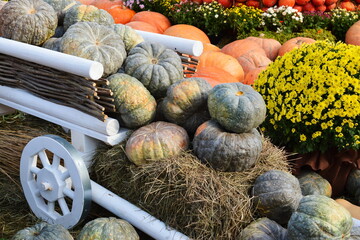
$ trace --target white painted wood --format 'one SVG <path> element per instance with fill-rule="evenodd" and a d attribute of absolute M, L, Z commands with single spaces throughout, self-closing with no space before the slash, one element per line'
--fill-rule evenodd
<path fill-rule="evenodd" d="M 145 41 L 156 42 L 160 43 L 173 50 L 176 51 L 194 56 L 199 56 L 202 54 L 203 50 L 203 44 L 201 41 L 197 41 L 178 37 L 171 36 L 160 34 L 143 31 L 139 30 L 134 30 L 143 37 Z"/>
<path fill-rule="evenodd" d="M 49 67 L 77 75 L 96 80 L 100 78 L 103 74 L 104 69 L 102 64 L 98 62 L 59 52 L 36 46 L 0 37 L 0 53 L 4 54 Z"/>
<path fill-rule="evenodd" d="M 94 155 L 95 155 L 97 148 L 101 142 L 97 139 L 88 136 L 82 133 L 75 130 L 71 130 L 71 142 L 77 151 L 78 150 L 82 157 L 89 172 L 91 172 L 91 167 L 93 162 L 92 160 Z"/>

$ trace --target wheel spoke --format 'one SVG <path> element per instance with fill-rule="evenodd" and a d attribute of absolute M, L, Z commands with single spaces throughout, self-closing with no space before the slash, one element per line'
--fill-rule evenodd
<path fill-rule="evenodd" d="M 44 167 L 50 166 L 50 163 L 48 157 L 45 152 L 45 150 L 43 150 L 39 152 L 38 151 L 38 155 L 40 159 L 42 164 L 43 164 Z"/>
<path fill-rule="evenodd" d="M 73 191 L 70 189 L 65 187 L 63 191 L 64 195 L 65 195 L 70 198 L 73 199 L 74 199 L 74 193 L 75 195 L 74 191 Z"/>
<path fill-rule="evenodd" d="M 55 211 L 55 203 L 53 200 L 52 202 L 48 202 L 47 207 L 47 211 L 51 213 Z"/>
<path fill-rule="evenodd" d="M 63 181 L 70 177 L 69 169 L 68 171 L 66 168 L 66 171 L 62 173 L 61 178 Z"/>
<path fill-rule="evenodd" d="M 60 198 L 59 200 L 58 198 L 58 202 L 62 211 L 63 215 L 66 215 L 70 213 L 70 211 L 67 204 L 65 199 L 64 198 Z"/>
<path fill-rule="evenodd" d="M 32 166 L 30 169 L 31 172 L 35 174 L 38 174 L 41 169 L 35 166 Z"/>
<path fill-rule="evenodd" d="M 58 155 L 54 154 L 52 164 L 52 168 L 57 169 L 59 167 L 60 163 L 60 157 Z"/>

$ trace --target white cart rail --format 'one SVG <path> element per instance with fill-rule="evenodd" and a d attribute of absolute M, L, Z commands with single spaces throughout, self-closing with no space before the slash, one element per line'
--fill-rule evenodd
<path fill-rule="evenodd" d="M 129 202 L 90 180 L 88 172 L 91 168 L 91 161 L 98 145 L 102 142 L 112 146 L 119 143 L 125 139 L 128 133 L 128 129 L 122 128 L 116 119 L 108 118 L 103 122 L 98 119 L 73 108 L 54 103 L 35 96 L 27 91 L 0 85 L 0 114 L 4 114 L 16 109 L 59 125 L 71 131 L 71 144 L 58 136 L 52 135 L 41 136 L 33 139 L 26 145 L 22 153 L 20 168 L 21 183 L 27 200 L 32 210 L 36 216 L 48 222 L 61 224 L 68 228 L 72 228 L 85 217 L 89 210 L 89 204 L 93 201 L 125 220 L 155 239 L 189 239 L 188 237 L 172 228 Z M 64 54 L 22 43 L 0 38 L 0 53 L 12 56 L 77 74 L 81 76 L 96 79 L 101 77 L 103 68 L 99 63 Z M 73 66 L 75 61 L 78 66 Z"/>

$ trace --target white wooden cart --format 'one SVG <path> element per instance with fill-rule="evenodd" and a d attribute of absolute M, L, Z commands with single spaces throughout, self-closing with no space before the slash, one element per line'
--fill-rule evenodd
<path fill-rule="evenodd" d="M 20 162 L 20 178 L 25 197 L 31 209 L 38 218 L 53 224 L 60 224 L 67 228 L 72 228 L 87 215 L 91 202 L 93 201 L 121 218 L 126 220 L 134 226 L 155 239 L 189 239 L 188 237 L 172 228 L 129 202 L 89 179 L 92 158 L 100 142 L 113 146 L 124 140 L 128 133 L 128 129 L 122 128 L 116 119 L 108 118 L 104 121 L 98 119 L 73 108 L 48 101 L 38 97 L 24 90 L 0 85 L 0 114 L 6 114 L 16 109 L 59 125 L 71 132 L 71 143 L 56 135 L 47 135 L 34 138 L 27 144 L 23 150 Z M 0 37 L 0 53 L 88 78 L 99 79 L 103 72 L 103 66 L 99 63 L 38 47 L 6 39 Z M 203 47 L 201 42 L 138 31 L 146 41 L 157 41 L 176 51 L 196 56 L 200 55 Z"/>

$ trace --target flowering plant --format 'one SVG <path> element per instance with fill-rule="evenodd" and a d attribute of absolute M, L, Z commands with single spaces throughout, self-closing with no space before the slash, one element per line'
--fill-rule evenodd
<path fill-rule="evenodd" d="M 330 23 L 328 27 L 336 37 L 339 40 L 344 41 L 346 32 L 352 25 L 360 19 L 359 17 L 360 13 L 359 11 L 352 12 L 344 9 L 338 8 L 340 9 L 333 9 L 331 12 L 331 18 Z"/>
<path fill-rule="evenodd" d="M 124 5 L 129 8 L 134 10 L 135 12 L 144 11 L 153 11 L 161 13 L 165 15 L 168 11 L 169 12 L 173 4 L 177 3 L 177 0 L 124 0 Z"/>
<path fill-rule="evenodd" d="M 305 153 L 317 150 L 324 151 L 332 147 L 339 149 L 360 149 L 360 143 L 360 51 L 360 47 L 339 42 L 318 41 L 290 52 L 277 59 L 264 71 L 260 74 L 254 86 L 257 91 L 262 95 L 267 105 L 268 115 L 262 127 L 264 134 L 270 137 L 274 143 L 286 147 L 294 152 Z"/>
<path fill-rule="evenodd" d="M 303 17 L 302 13 L 298 11 L 298 10 L 288 6 L 282 6 L 278 7 L 276 6 L 267 9 L 262 15 L 262 20 L 261 24 L 265 30 L 273 31 L 278 33 L 283 32 L 289 33 L 290 32 L 298 32 L 302 25 L 303 21 Z"/>

